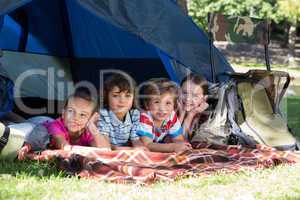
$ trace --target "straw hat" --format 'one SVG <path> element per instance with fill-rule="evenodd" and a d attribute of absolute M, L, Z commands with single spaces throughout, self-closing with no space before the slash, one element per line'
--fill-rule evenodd
<path fill-rule="evenodd" d="M 23 146 L 24 142 L 24 134 L 20 131 L 16 129 L 6 127 L 5 125 L 0 122 L 0 159 L 3 159 L 12 160 L 16 158 L 18 153 L 18 150 Z M 7 136 L 8 135 L 9 135 L 8 138 L 6 145 L 5 144 L 1 151 L 1 149 L 3 142 Z M 5 133 L 6 131 L 6 135 Z"/>

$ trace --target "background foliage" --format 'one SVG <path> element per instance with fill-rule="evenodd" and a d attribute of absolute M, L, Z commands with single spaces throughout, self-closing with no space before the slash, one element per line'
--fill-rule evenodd
<path fill-rule="evenodd" d="M 218 12 L 229 15 L 235 15 L 248 16 L 262 18 L 266 18 L 272 20 L 276 23 L 279 23 L 283 21 L 287 21 L 291 24 L 295 25 L 300 19 L 300 0 L 190 0 L 189 5 L 189 14 L 197 24 L 207 30 L 207 16 L 209 12 Z"/>

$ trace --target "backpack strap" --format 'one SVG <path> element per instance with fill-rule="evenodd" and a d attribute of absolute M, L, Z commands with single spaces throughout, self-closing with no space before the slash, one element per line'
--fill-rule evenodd
<path fill-rule="evenodd" d="M 10 134 L 10 128 L 6 126 L 5 125 L 5 129 L 3 134 L 1 138 L 0 139 L 0 153 L 4 147 L 5 147 L 8 142 L 8 141 Z"/>

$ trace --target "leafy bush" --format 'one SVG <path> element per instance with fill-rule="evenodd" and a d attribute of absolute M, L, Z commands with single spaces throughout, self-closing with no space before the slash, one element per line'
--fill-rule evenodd
<path fill-rule="evenodd" d="M 276 0 L 191 0 L 189 6 L 189 14 L 198 25 L 207 30 L 207 17 L 209 12 L 217 12 L 222 13 L 228 15 L 233 15 L 248 16 L 260 18 L 266 18 L 272 20 L 276 22 L 282 21 L 284 18 L 282 12 L 279 12 L 279 5 Z"/>

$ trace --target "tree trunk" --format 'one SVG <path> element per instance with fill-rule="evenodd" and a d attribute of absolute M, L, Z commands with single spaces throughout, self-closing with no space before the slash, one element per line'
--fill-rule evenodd
<path fill-rule="evenodd" d="M 296 25 L 295 43 L 294 47 L 295 55 L 295 59 L 297 67 L 300 67 L 300 22 L 298 21 Z"/>
<path fill-rule="evenodd" d="M 289 22 L 286 20 L 284 22 L 284 38 L 282 42 L 284 43 L 281 44 L 282 48 L 288 48 L 289 40 L 289 36 L 290 26 L 291 26 Z"/>
<path fill-rule="evenodd" d="M 178 5 L 180 5 L 180 6 L 187 15 L 188 13 L 188 11 L 187 0 L 177 0 Z"/>
<path fill-rule="evenodd" d="M 296 33 L 296 27 L 293 25 L 292 25 L 289 30 L 289 43 L 288 47 L 289 47 L 288 59 L 288 63 L 289 67 L 294 67 L 296 66 L 295 57 L 295 49 Z"/>

